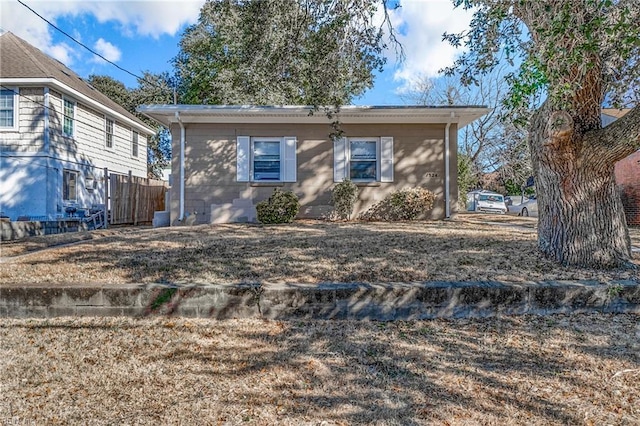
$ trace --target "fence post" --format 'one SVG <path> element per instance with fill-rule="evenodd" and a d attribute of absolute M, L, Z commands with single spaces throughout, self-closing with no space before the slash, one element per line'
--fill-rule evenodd
<path fill-rule="evenodd" d="M 134 202 L 134 198 L 135 194 L 134 193 L 132 172 L 133 171 L 129 170 L 128 175 L 128 204 L 127 208 L 128 212 L 128 216 L 132 222 L 129 223 L 135 223 Z"/>
<path fill-rule="evenodd" d="M 104 169 L 104 207 L 104 228 L 108 228 L 108 212 L 110 208 L 110 190 L 109 192 L 110 182 L 109 175 L 107 166 Z"/>
<path fill-rule="evenodd" d="M 135 200 L 134 209 L 135 213 L 134 218 L 134 225 L 137 225 L 138 222 L 140 206 L 139 205 L 140 201 L 141 183 L 140 184 L 141 178 L 136 178 L 135 191 Z"/>

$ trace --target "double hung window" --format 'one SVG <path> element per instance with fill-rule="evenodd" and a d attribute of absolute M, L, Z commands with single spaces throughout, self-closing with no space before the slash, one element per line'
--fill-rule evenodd
<path fill-rule="evenodd" d="M 138 157 L 139 145 L 139 136 L 138 132 L 134 131 L 132 131 L 132 150 L 131 152 L 133 157 Z"/>
<path fill-rule="evenodd" d="M 237 182 L 296 182 L 296 157 L 297 141 L 295 137 L 260 137 L 238 136 L 236 141 L 237 151 Z"/>
<path fill-rule="evenodd" d="M 114 134 L 115 124 L 114 120 L 107 118 L 105 118 L 105 142 L 106 148 L 113 148 L 114 140 Z"/>
<path fill-rule="evenodd" d="M 355 137 L 353 138 L 341 138 L 334 141 L 334 182 L 340 182 L 346 179 L 356 182 L 393 182 L 393 137 Z"/>
<path fill-rule="evenodd" d="M 281 181 L 281 140 L 268 140 L 254 139 L 252 145 L 252 181 Z"/>
<path fill-rule="evenodd" d="M 351 180 L 356 181 L 378 181 L 378 142 L 375 140 L 363 140 L 357 139 L 348 141 L 350 145 L 349 149 L 350 153 L 349 164 L 349 175 Z"/>
<path fill-rule="evenodd" d="M 0 129 L 15 129 L 17 126 L 17 93 L 18 89 L 2 88 L 0 91 Z"/>
<path fill-rule="evenodd" d="M 75 129 L 75 113 L 76 103 L 68 99 L 64 98 L 63 101 L 63 134 L 67 136 L 73 137 Z"/>

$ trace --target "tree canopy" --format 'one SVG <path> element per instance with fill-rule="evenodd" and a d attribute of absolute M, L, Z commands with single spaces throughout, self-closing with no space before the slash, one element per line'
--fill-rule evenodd
<path fill-rule="evenodd" d="M 204 104 L 240 104 L 273 105 L 292 104 L 322 106 L 337 106 L 350 103 L 353 97 L 360 95 L 373 86 L 374 72 L 381 69 L 386 60 L 382 52 L 386 47 L 383 35 L 385 26 L 393 38 L 393 29 L 390 25 L 383 0 L 208 0 L 201 9 L 198 23 L 186 29 L 180 43 L 180 52 L 173 60 L 180 83 L 181 103 Z"/>
<path fill-rule="evenodd" d="M 508 77 L 511 89 L 510 96 L 506 99 L 512 107 L 530 107 L 539 103 L 541 97 L 565 108 L 582 103 L 585 80 L 591 79 L 598 90 L 590 95 L 597 104 L 592 106 L 599 117 L 599 109 L 604 102 L 614 107 L 629 107 L 637 105 L 640 98 L 640 9 L 637 0 L 452 0 L 455 6 L 475 10 L 470 30 L 457 34 L 445 34 L 444 39 L 456 46 L 464 46 L 467 50 L 447 72 L 461 72 L 463 83 L 472 84 L 477 82 L 478 77 L 494 69 L 505 59 L 511 64 L 520 63 L 519 70 Z"/>

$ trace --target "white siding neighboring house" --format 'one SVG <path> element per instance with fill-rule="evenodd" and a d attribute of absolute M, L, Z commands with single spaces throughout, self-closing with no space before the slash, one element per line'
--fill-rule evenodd
<path fill-rule="evenodd" d="M 66 207 L 87 208 L 105 204 L 104 168 L 108 168 L 109 172 L 147 177 L 147 137 L 155 132 L 133 115 L 98 91 L 65 66 L 8 31 L 0 36 L 0 213 L 14 220 L 22 216 L 49 220 L 65 216 Z"/>

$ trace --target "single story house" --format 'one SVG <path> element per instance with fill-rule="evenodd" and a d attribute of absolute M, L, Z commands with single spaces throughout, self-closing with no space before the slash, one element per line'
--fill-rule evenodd
<path fill-rule="evenodd" d="M 148 125 L 90 85 L 70 69 L 10 32 L 0 34 L 0 215 L 9 219 L 54 220 L 94 208 L 102 210 L 107 202 L 105 195 L 105 173 L 147 177 L 147 138 L 156 132 Z"/>
<path fill-rule="evenodd" d="M 349 178 L 358 185 L 360 191 L 355 213 L 360 213 L 395 190 L 413 187 L 425 187 L 437 196 L 430 218 L 439 219 L 449 217 L 457 211 L 457 137 L 459 129 L 487 113 L 489 109 L 478 106 L 430 107 L 426 106 L 347 106 L 331 119 L 321 112 L 310 113 L 311 107 L 301 106 L 143 105 L 137 109 L 168 127 L 171 131 L 173 143 L 172 175 L 173 181 L 170 198 L 171 224 L 182 223 L 186 216 L 196 214 L 195 223 L 252 222 L 256 220 L 256 204 L 270 196 L 275 188 L 292 191 L 299 196 L 301 207 L 298 218 L 323 218 L 331 212 L 330 197 L 334 184 Z M 332 137 L 334 120 L 340 121 L 341 137 Z"/>

